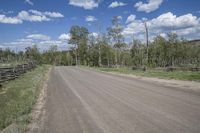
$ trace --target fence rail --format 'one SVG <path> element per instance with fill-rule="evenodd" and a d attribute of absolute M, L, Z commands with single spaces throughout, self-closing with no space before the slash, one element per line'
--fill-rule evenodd
<path fill-rule="evenodd" d="M 6 81 L 12 80 L 17 78 L 24 73 L 30 70 L 35 68 L 36 66 L 36 64 L 32 62 L 28 62 L 30 63 L 18 65 L 14 67 L 8 67 L 0 68 L 0 84 Z"/>

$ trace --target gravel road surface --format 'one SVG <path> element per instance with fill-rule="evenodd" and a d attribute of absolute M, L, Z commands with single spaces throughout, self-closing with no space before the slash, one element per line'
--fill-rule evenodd
<path fill-rule="evenodd" d="M 45 107 L 46 112 L 44 122 L 39 128 L 37 132 L 46 133 L 200 133 L 200 93 L 193 93 L 184 89 L 164 86 L 151 81 L 143 81 L 139 79 L 126 77 L 122 77 L 110 74 L 103 73 L 88 69 L 76 67 L 54 67 L 51 72 L 47 86 L 47 95 Z"/>

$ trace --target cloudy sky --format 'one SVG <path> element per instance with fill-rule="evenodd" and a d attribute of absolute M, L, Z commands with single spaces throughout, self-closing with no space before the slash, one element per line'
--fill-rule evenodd
<path fill-rule="evenodd" d="M 167 32 L 176 32 L 181 37 L 188 39 L 200 39 L 200 0 L 56 0 L 0 0 L 0 48 L 10 47 L 12 49 L 18 51 L 34 44 L 36 44 L 42 49 L 47 49 L 52 44 L 58 45 L 59 49 L 67 49 L 67 41 L 70 37 L 68 33 L 72 25 L 79 25 L 87 27 L 91 33 L 96 34 L 98 25 L 102 26 L 102 32 L 105 32 L 107 27 L 111 26 L 111 18 L 114 16 L 119 16 L 124 29 L 123 33 L 128 41 L 131 36 L 140 39 L 144 39 L 144 28 L 143 21 L 146 20 L 149 28 L 150 38 L 160 34 L 165 37 Z"/>

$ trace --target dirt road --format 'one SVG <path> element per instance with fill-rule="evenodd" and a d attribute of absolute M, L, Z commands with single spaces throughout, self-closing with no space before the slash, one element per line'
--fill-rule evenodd
<path fill-rule="evenodd" d="M 98 72 L 91 70 L 82 68 L 70 67 L 55 67 L 51 72 L 47 88 L 47 100 L 45 107 L 46 111 L 45 122 L 38 130 L 38 132 L 47 133 L 200 133 L 200 95 L 176 88 L 163 86 L 153 82 L 143 81 L 133 78 L 126 78 Z"/>

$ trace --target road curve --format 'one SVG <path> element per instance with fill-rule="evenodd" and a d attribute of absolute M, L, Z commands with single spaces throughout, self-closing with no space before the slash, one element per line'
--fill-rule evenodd
<path fill-rule="evenodd" d="M 163 86 L 155 83 L 132 78 L 126 78 L 103 73 L 87 69 L 75 67 L 54 67 L 50 74 L 47 90 L 47 101 L 45 106 L 46 114 L 44 125 L 39 128 L 37 132 L 48 133 L 200 133 L 200 96 L 196 94 L 179 89 Z"/>

